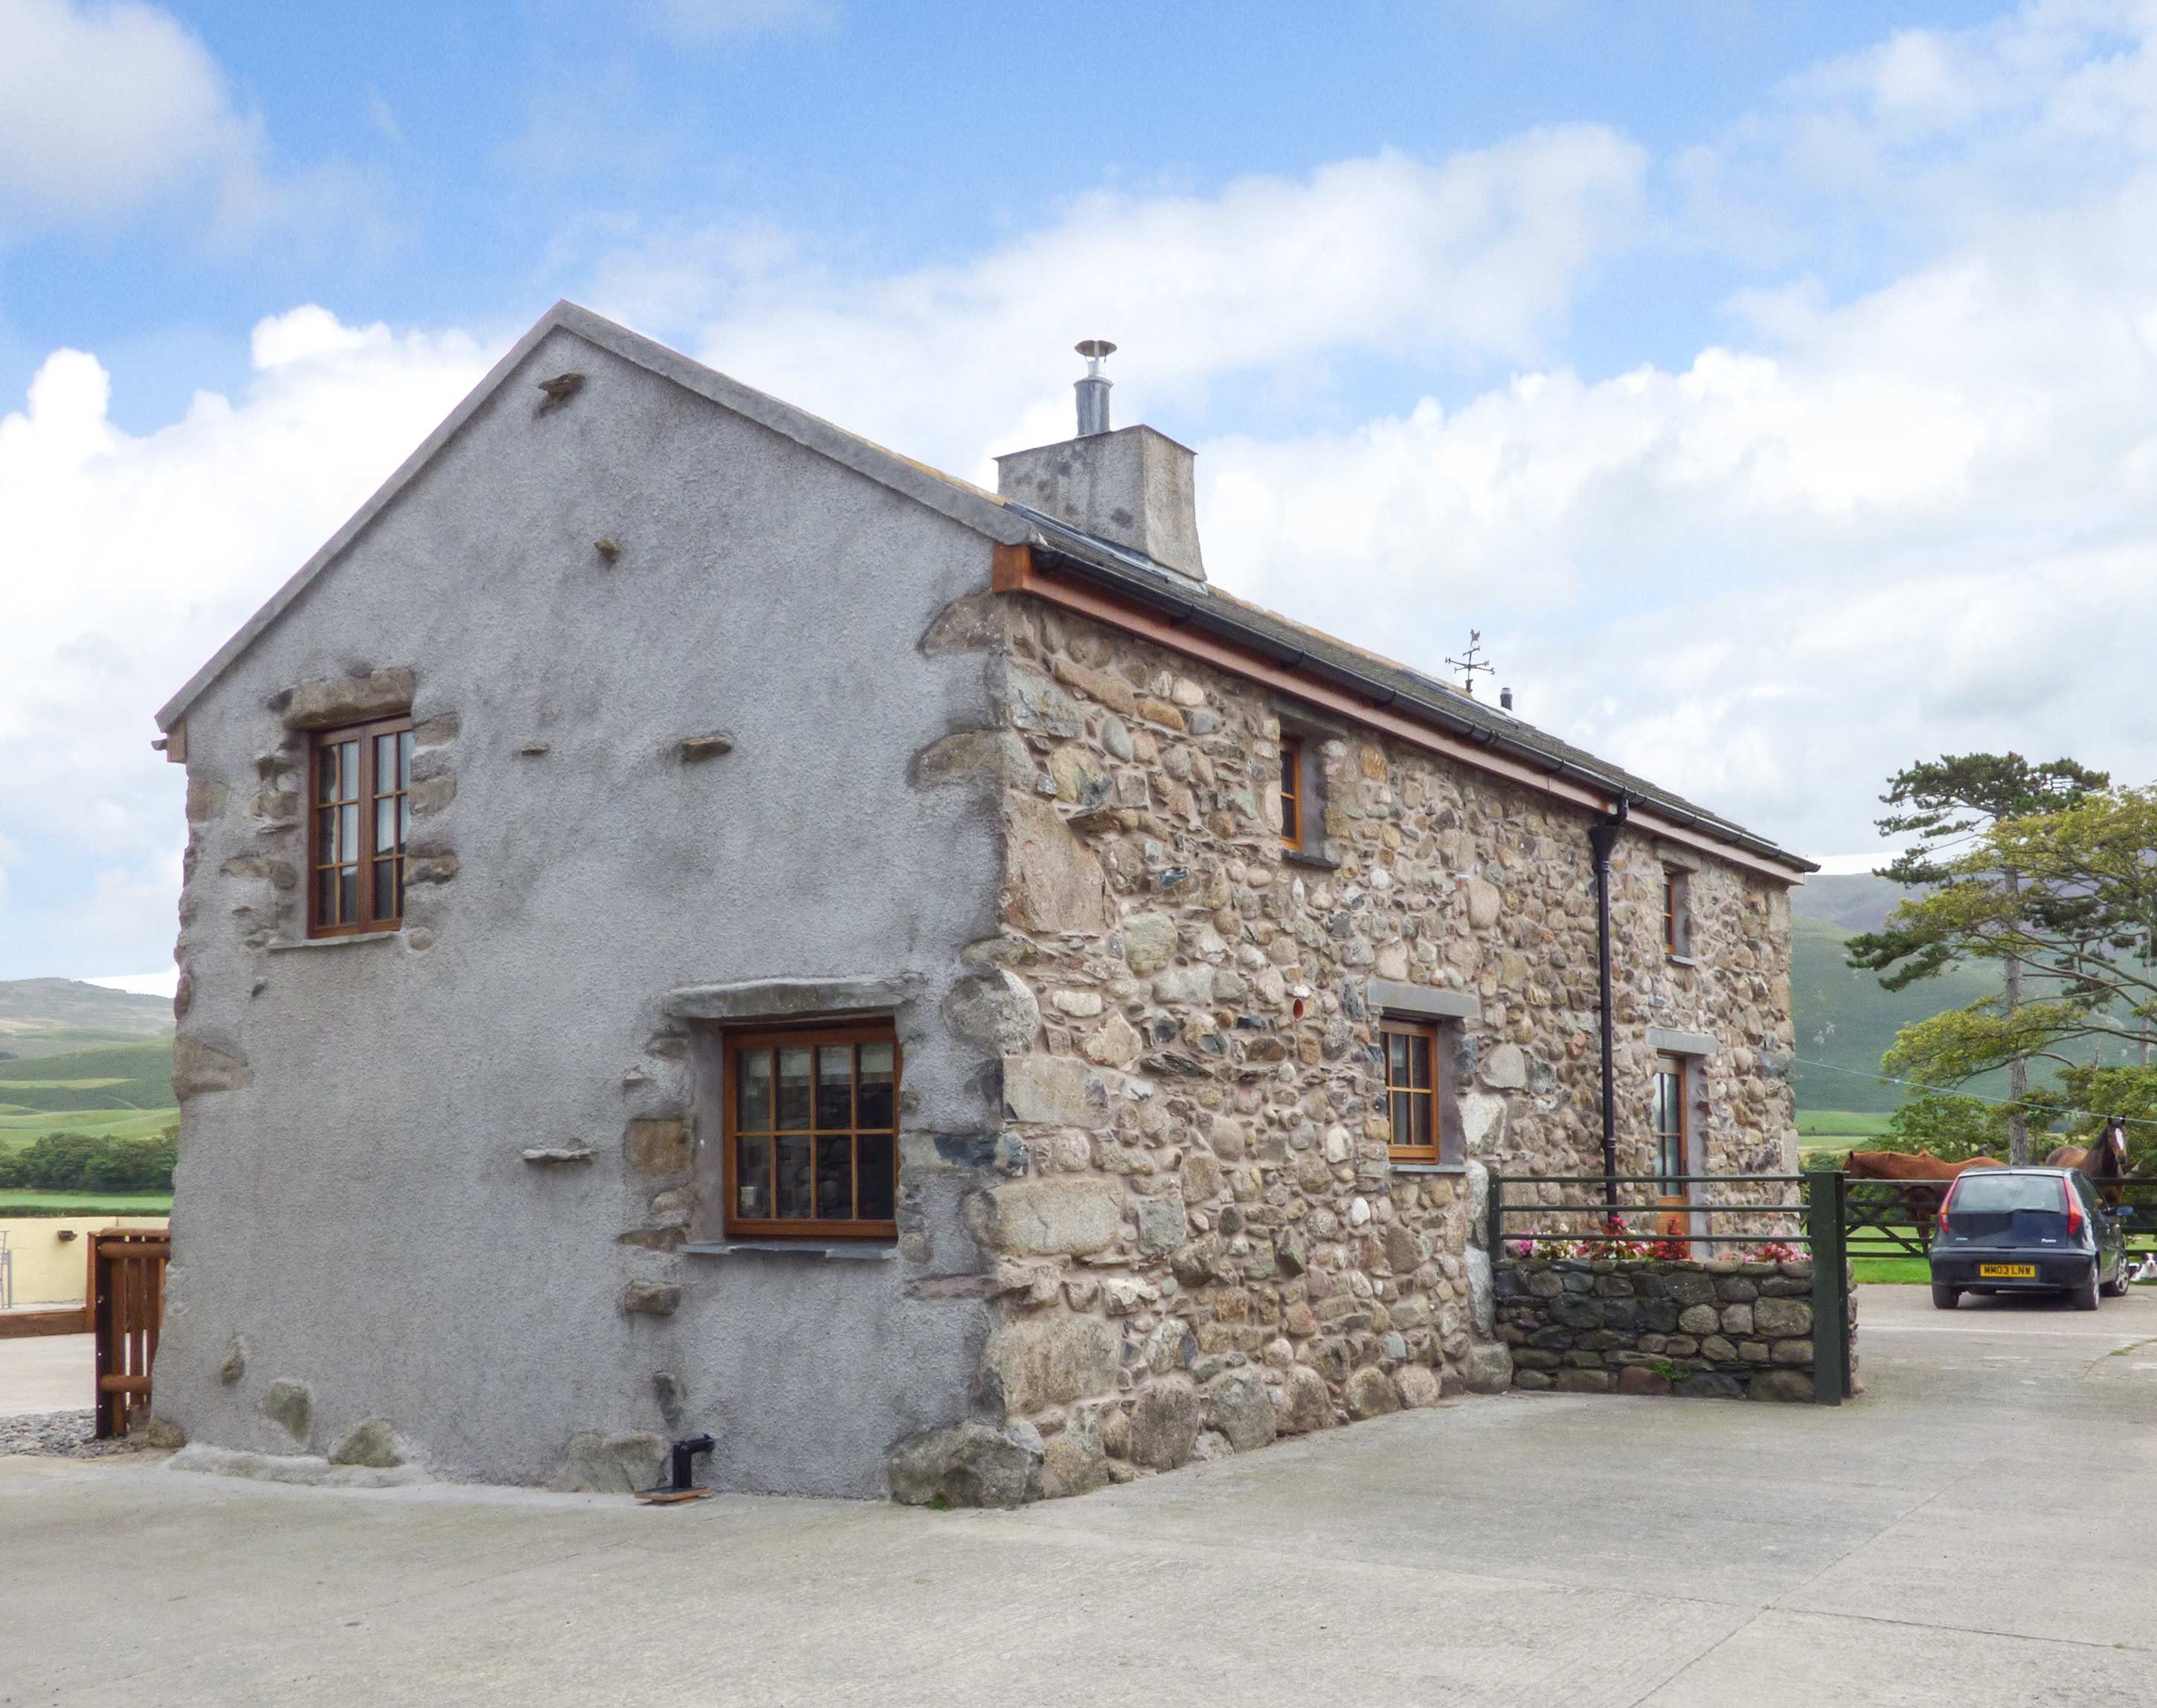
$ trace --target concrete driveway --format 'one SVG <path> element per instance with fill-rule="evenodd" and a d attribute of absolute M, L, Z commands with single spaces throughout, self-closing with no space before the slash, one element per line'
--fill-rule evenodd
<path fill-rule="evenodd" d="M 1604 1705 L 2035 1704 L 2116 1707 L 2157 1697 L 2157 1606 L 2148 1552 L 2157 1528 L 2157 1289 L 2084 1313 L 1975 1299 L 1945 1317 L 1916 1287 L 1874 1287 L 1861 1298 L 1866 1397 L 1843 1409 L 1540 1395 L 1465 1401 L 1017 1513 L 934 1513 L 885 1506 L 734 1498 L 655 1511 L 622 1499 L 445 1487 L 363 1492 L 284 1488 L 172 1472 L 154 1461 L 0 1459 L 0 1703 L 996 1704 Z"/>

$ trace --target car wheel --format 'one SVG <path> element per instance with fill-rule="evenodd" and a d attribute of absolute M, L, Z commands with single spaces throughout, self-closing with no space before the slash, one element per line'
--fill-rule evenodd
<path fill-rule="evenodd" d="M 1957 1308 L 1962 1290 L 1951 1285 L 1933 1282 L 1931 1288 L 1933 1303 L 1937 1309 L 1953 1310 Z"/>
<path fill-rule="evenodd" d="M 2099 1297 L 2099 1286 L 2096 1263 L 2093 1259 L 2088 1280 L 2072 1290 L 2069 1296 L 2074 1309 L 2083 1311 L 2093 1311 L 2098 1308 Z"/>
<path fill-rule="evenodd" d="M 2109 1298 L 2125 1298 L 2129 1292 L 2130 1282 L 2125 1254 L 2124 1251 L 2116 1260 L 2112 1280 L 2107 1283 L 2104 1290 Z"/>

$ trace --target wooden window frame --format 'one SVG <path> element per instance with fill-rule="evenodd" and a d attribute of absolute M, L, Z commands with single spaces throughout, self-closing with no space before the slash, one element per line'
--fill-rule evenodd
<path fill-rule="evenodd" d="M 1663 947 L 1666 957 L 1674 959 L 1690 958 L 1689 902 L 1689 873 L 1681 867 L 1664 867 L 1663 926 Z"/>
<path fill-rule="evenodd" d="M 728 1238 L 828 1243 L 835 1241 L 892 1241 L 897 1239 L 896 1220 L 746 1217 L 738 1215 L 739 1142 L 744 1134 L 739 1121 L 739 1060 L 744 1053 L 761 1050 L 839 1045 L 888 1044 L 893 1050 L 893 1126 L 889 1128 L 847 1127 L 853 1154 L 857 1208 L 859 1192 L 860 1138 L 863 1133 L 891 1133 L 893 1164 L 892 1198 L 897 1210 L 903 1055 L 893 1022 L 888 1019 L 734 1030 L 724 1034 L 721 1097 L 723 1141 L 723 1231 Z M 811 1128 L 786 1130 L 785 1137 L 801 1133 L 811 1138 L 812 1205 L 815 1138 L 835 1136 L 840 1129 L 815 1126 L 815 1088 L 812 1078 Z M 776 1083 L 775 1080 L 773 1128 L 751 1133 L 749 1137 L 771 1137 L 776 1167 Z M 860 1116 L 857 1092 L 854 1120 Z"/>
<path fill-rule="evenodd" d="M 1650 1104 L 1651 1138 L 1655 1153 L 1653 1164 L 1660 1199 L 1690 1201 L 1690 1188 L 1682 1177 L 1691 1174 L 1691 1164 L 1692 1064 L 1685 1055 L 1665 1052 L 1656 1055 Z M 1675 1079 L 1676 1129 L 1664 1127 L 1661 1118 L 1666 1105 L 1661 1083 L 1666 1079 Z M 1664 1167 L 1667 1158 L 1665 1141 L 1675 1139 L 1680 1166 L 1674 1175 Z M 1674 1178 L 1677 1182 L 1674 1190 L 1669 1189 Z"/>
<path fill-rule="evenodd" d="M 1379 1075 L 1389 1133 L 1388 1157 L 1395 1162 L 1435 1164 L 1441 1163 L 1445 1145 L 1445 1114 L 1450 1077 L 1443 1046 L 1445 1035 L 1437 1021 L 1388 1014 L 1381 1017 Z M 1408 1084 L 1397 1086 L 1393 1078 L 1393 1050 L 1387 1040 L 1398 1035 L 1425 1042 L 1429 1052 L 1430 1084 L 1427 1090 Z M 1395 1118 L 1396 1096 L 1429 1097 L 1429 1144 L 1399 1142 L 1400 1124 Z M 1407 1130 L 1412 1134 L 1414 1127 L 1411 1117 Z"/>
<path fill-rule="evenodd" d="M 1279 742 L 1279 759 L 1277 787 L 1282 813 L 1282 839 L 1284 848 L 1300 852 L 1306 849 L 1309 792 L 1306 781 L 1305 742 L 1300 736 L 1284 733 Z"/>
<path fill-rule="evenodd" d="M 408 714 L 312 732 L 309 738 L 305 795 L 307 827 L 306 917 L 309 938 L 331 938 L 400 930 L 404 924 L 402 867 L 408 858 L 409 776 L 385 791 L 379 788 L 376 758 L 377 738 L 409 735 L 414 726 L 411 715 Z M 322 813 L 347 802 L 341 795 L 327 804 L 321 796 L 320 761 L 322 751 L 348 742 L 358 747 L 354 792 L 348 802 L 358 808 L 362 851 L 351 861 L 327 862 L 322 831 Z M 394 915 L 381 915 L 374 911 L 374 868 L 385 859 L 374 848 L 376 813 L 384 800 L 390 801 L 397 846 L 388 857 L 400 868 L 395 883 L 399 904 Z M 324 923 L 321 874 L 349 864 L 355 869 L 356 911 L 353 919 Z"/>

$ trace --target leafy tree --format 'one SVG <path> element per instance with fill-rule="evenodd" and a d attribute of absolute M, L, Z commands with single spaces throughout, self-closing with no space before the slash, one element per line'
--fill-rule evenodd
<path fill-rule="evenodd" d="M 2057 1091 L 2041 1088 L 2031 1092 L 2032 1110 L 2058 1112 L 2063 1143 L 2082 1143 L 2093 1138 L 2108 1118 L 2118 1117 L 2125 1121 L 2131 1173 L 2157 1173 L 2157 1066 L 2124 1065 L 2108 1067 L 2084 1064 L 2060 1068 Z"/>
<path fill-rule="evenodd" d="M 2067 808 L 2108 787 L 2110 777 L 2066 757 L 2036 765 L 2012 752 L 1949 756 L 1908 767 L 1894 776 L 1881 801 L 1895 810 L 1875 822 L 1884 835 L 1915 838 L 1914 843 L 1877 875 L 1929 893 L 1957 884 L 1995 890 L 2014 908 L 2021 906 L 2025 875 L 2013 864 L 1977 864 L 1999 824 Z M 1859 935 L 1846 946 L 1848 964 L 1881 972 L 1883 987 L 1897 991 L 1971 956 L 1965 941 L 1931 918 L 1912 911 L 1919 902 L 1906 900 L 1880 931 Z M 2020 1107 L 2027 1092 L 2027 1056 L 2016 1052 L 2005 1058 L 2013 1107 L 2007 1120 L 2010 1159 L 2021 1164 L 2029 1158 L 2029 1136 Z M 2022 958 L 2010 953 L 1995 957 L 2004 963 L 2004 1015 L 2011 1020 L 2024 1001 Z"/>
<path fill-rule="evenodd" d="M 2064 1053 L 2077 1041 L 2133 1041 L 2157 1016 L 2157 973 L 2150 954 L 2157 932 L 2157 787 L 2087 792 L 2060 809 L 1995 821 L 1940 866 L 1938 886 L 1902 903 L 1885 929 L 1866 943 L 1871 964 L 1990 959 L 2005 964 L 2031 980 L 2041 993 L 2033 998 L 1969 1004 L 1904 1029 L 1884 1062 L 1888 1072 L 1954 1083 L 2004 1066 L 2013 1074 L 2033 1059 L 2049 1059 L 2064 1073 L 2089 1066 Z M 2038 1106 L 2021 1078 L 2010 1081 L 2016 1108 Z M 2015 1161 L 2027 1158 L 2026 1122 L 2010 1117 L 2010 1133 L 2022 1141 Z"/>
<path fill-rule="evenodd" d="M 2010 1107 L 1983 1099 L 1959 1094 L 1935 1093 L 1913 1097 L 1891 1115 L 1882 1148 L 1909 1152 L 1926 1151 L 1949 1161 L 1961 1161 L 1979 1155 L 1998 1156 L 2008 1140 Z"/>
<path fill-rule="evenodd" d="M 90 1191 L 122 1193 L 170 1192 L 177 1156 L 177 1129 L 168 1129 L 157 1139 L 139 1141 L 120 1140 L 108 1136 L 68 1133 L 48 1133 L 13 1154 L 0 1154 L 0 1186 L 43 1191 Z"/>

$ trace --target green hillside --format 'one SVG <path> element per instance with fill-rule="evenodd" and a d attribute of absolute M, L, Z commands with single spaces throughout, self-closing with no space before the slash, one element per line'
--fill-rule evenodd
<path fill-rule="evenodd" d="M 1888 1112 L 1902 1102 L 1901 1088 L 1876 1081 L 1880 1062 L 1902 1025 L 2000 992 L 1999 977 L 1992 968 L 1959 968 L 1897 993 L 1883 990 L 1874 973 L 1846 966 L 1843 946 L 1852 932 L 1824 920 L 1799 916 L 1793 907 L 1792 996 L 1799 1062 L 1792 1074 L 1799 1108 L 1863 1112 Z M 2005 1095 L 2004 1074 L 1973 1081 L 1966 1089 L 1988 1095 Z"/>
<path fill-rule="evenodd" d="M 157 1040 L 0 1062 L 0 1114 L 33 1112 L 163 1110 L 177 1107 L 171 1081 L 172 1047 L 169 1040 Z"/>
<path fill-rule="evenodd" d="M 171 1036 L 174 1027 L 171 1003 L 162 997 L 129 994 L 67 978 L 0 981 L 0 1065 Z"/>

